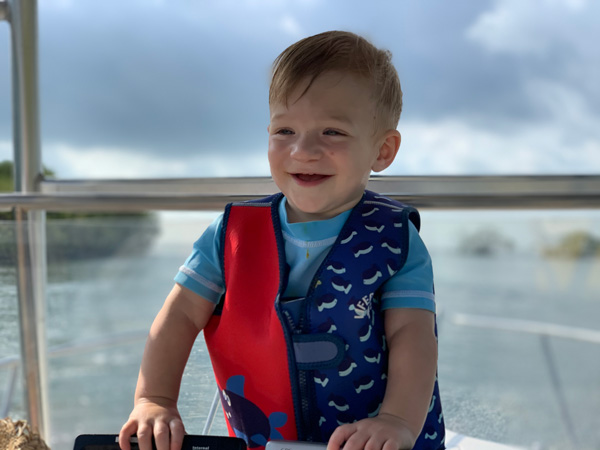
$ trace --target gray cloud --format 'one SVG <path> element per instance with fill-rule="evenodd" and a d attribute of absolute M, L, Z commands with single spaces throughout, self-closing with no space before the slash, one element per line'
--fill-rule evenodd
<path fill-rule="evenodd" d="M 570 98 L 572 107 L 593 115 L 600 113 L 600 92 L 596 81 L 599 70 L 598 50 L 592 46 L 600 33 L 588 25 L 599 10 L 593 3 L 580 2 L 581 8 L 565 18 L 567 0 L 546 3 L 555 6 L 542 12 L 522 6 L 517 0 L 398 2 L 331 1 L 324 3 L 317 0 L 291 1 L 150 2 L 135 1 L 75 2 L 47 0 L 40 5 L 40 74 L 43 142 L 49 153 L 59 143 L 75 148 L 113 148 L 157 158 L 178 158 L 219 153 L 231 155 L 261 152 L 266 146 L 268 72 L 271 61 L 281 50 L 300 37 L 329 29 L 349 29 L 368 36 L 377 45 L 391 49 L 402 79 L 406 102 L 402 122 L 462 121 L 494 133 L 513 133 L 532 124 L 557 123 L 560 119 L 560 98 Z M 10 139 L 8 68 L 8 58 L 0 58 L 0 141 Z M 0 52 L 8 46 L 8 33 L 0 28 Z M 551 22 L 562 19 L 559 36 L 552 36 Z M 587 128 L 579 128 L 579 132 L 599 138 Z M 572 112 L 569 121 L 574 122 L 580 113 Z M 549 103 L 548 96 L 559 99 Z"/>

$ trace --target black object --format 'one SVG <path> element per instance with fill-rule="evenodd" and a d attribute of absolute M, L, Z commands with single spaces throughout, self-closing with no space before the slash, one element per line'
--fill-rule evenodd
<path fill-rule="evenodd" d="M 183 444 L 180 450 L 246 450 L 246 445 L 245 441 L 239 438 L 215 436 L 185 435 L 183 440 Z M 77 436 L 75 441 L 74 450 L 120 450 L 117 434 L 84 434 Z M 131 441 L 131 449 L 135 450 L 139 449 L 135 436 Z M 156 447 L 153 439 L 153 449 L 156 449 Z"/>

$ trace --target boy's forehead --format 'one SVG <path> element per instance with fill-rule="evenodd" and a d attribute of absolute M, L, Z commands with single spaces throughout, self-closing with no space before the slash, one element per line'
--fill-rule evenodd
<path fill-rule="evenodd" d="M 325 114 L 343 121 L 350 121 L 348 108 L 350 105 L 364 107 L 373 107 L 372 89 L 366 79 L 357 75 L 335 71 L 328 71 L 313 78 L 306 77 L 291 85 L 282 94 L 279 99 L 269 104 L 272 117 L 283 115 L 294 105 L 308 95 L 315 94 L 314 101 Z"/>
<path fill-rule="evenodd" d="M 365 92 L 370 91 L 370 84 L 366 78 L 350 72 L 334 71 L 327 71 L 312 77 L 305 77 L 299 80 L 288 92 L 288 99 L 293 101 L 300 97 L 307 92 L 314 89 L 328 90 L 339 89 L 352 90 L 356 92 Z"/>

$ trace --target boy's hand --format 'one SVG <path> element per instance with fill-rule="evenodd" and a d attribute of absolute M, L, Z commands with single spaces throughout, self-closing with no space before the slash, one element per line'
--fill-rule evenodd
<path fill-rule="evenodd" d="M 130 441 L 130 436 L 137 434 L 139 450 L 152 450 L 152 437 L 154 437 L 157 450 L 181 450 L 183 439 L 185 432 L 184 426 L 176 406 L 171 400 L 162 399 L 138 399 L 134 408 L 128 420 L 123 426 L 119 435 L 119 443 L 122 450 L 131 450 Z"/>
<path fill-rule="evenodd" d="M 336 429 L 330 438 L 328 443 L 327 450 L 339 450 L 343 445 L 343 450 L 409 450 L 413 448 L 416 438 L 401 418 L 392 415 L 383 413 L 375 417 L 364 419 L 354 423 L 340 426 Z"/>

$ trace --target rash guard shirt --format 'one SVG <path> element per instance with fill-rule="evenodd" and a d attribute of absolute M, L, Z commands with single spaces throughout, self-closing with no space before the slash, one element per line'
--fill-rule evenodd
<path fill-rule="evenodd" d="M 285 197 L 279 204 L 279 213 L 285 249 L 286 262 L 289 267 L 288 285 L 282 297 L 283 301 L 292 302 L 305 296 L 314 275 L 334 243 L 349 215 L 351 210 L 346 211 L 330 219 L 325 220 L 297 223 L 288 223 Z M 432 265 L 430 256 L 414 225 L 409 222 L 409 249 L 406 262 L 402 269 L 383 285 L 381 298 L 383 310 L 391 308 L 418 308 L 435 312 L 435 303 Z M 223 216 L 221 213 L 194 244 L 191 253 L 179 270 L 174 279 L 178 283 L 213 303 L 218 303 L 225 290 L 221 267 L 221 242 L 220 238 L 223 224 Z"/>

